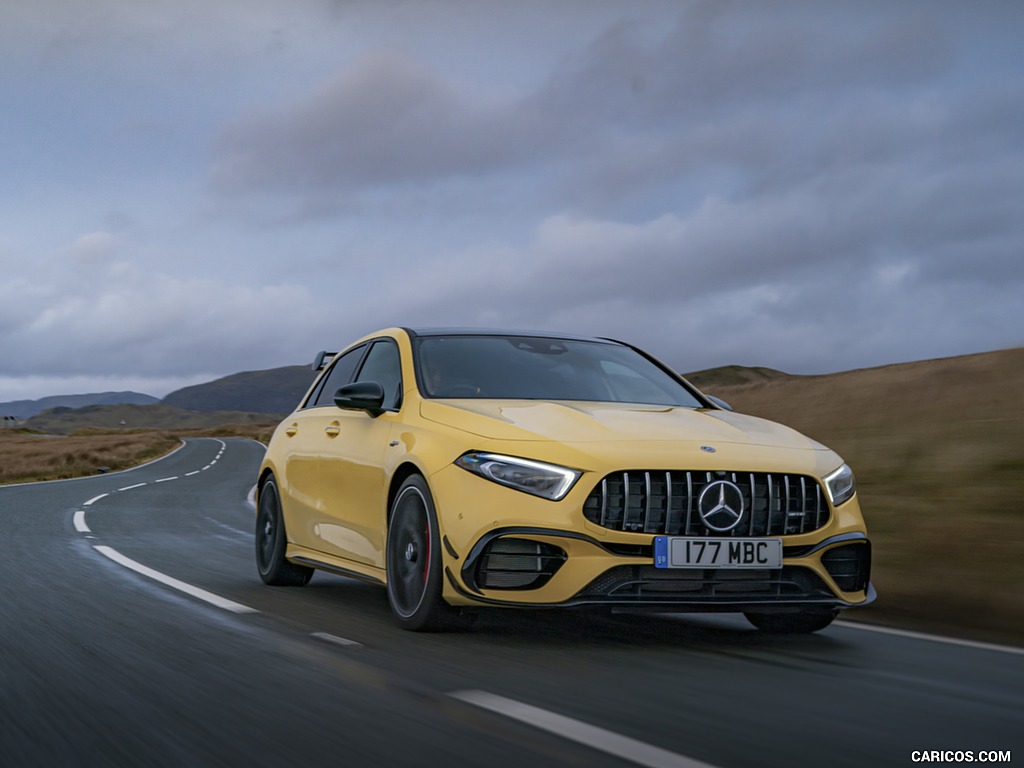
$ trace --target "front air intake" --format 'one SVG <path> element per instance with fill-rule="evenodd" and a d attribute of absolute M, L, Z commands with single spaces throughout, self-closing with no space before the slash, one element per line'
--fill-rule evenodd
<path fill-rule="evenodd" d="M 830 549 L 821 556 L 821 562 L 838 587 L 845 592 L 859 592 L 867 589 L 870 577 L 871 557 L 871 549 L 869 541 L 847 544 Z"/>
<path fill-rule="evenodd" d="M 566 560 L 566 553 L 559 547 L 536 541 L 517 538 L 506 537 L 496 539 L 488 544 L 478 559 L 474 571 L 475 584 L 481 589 L 514 590 L 536 589 L 546 584 Z"/>

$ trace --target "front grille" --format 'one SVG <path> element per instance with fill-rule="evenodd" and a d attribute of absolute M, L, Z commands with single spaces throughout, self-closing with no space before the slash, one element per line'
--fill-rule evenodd
<path fill-rule="evenodd" d="M 815 601 L 836 598 L 824 582 L 810 569 L 794 566 L 785 566 L 780 570 L 742 569 L 662 569 L 651 566 L 618 566 L 604 573 L 579 594 L 582 599 L 628 603 L 659 602 L 677 602 L 696 605 L 722 603 L 757 603 Z"/>
<path fill-rule="evenodd" d="M 801 534 L 819 529 L 828 522 L 830 510 L 820 484 L 810 476 L 766 473 L 683 471 L 639 471 L 612 473 L 599 483 L 584 502 L 583 513 L 590 522 L 612 530 L 662 535 L 759 537 Z M 698 512 L 698 501 L 705 486 L 719 480 L 728 480 L 738 488 L 743 498 L 744 511 L 738 524 L 729 531 L 714 530 L 705 525 Z"/>
<path fill-rule="evenodd" d="M 536 589 L 546 584 L 565 562 L 567 555 L 561 548 L 545 543 L 524 539 L 507 537 L 495 539 L 487 545 L 477 561 L 474 571 L 474 579 L 478 587 L 486 589 Z"/>

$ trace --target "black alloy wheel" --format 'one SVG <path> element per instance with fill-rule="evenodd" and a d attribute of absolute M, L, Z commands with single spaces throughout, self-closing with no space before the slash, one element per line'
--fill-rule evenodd
<path fill-rule="evenodd" d="M 302 586 L 308 583 L 312 576 L 313 569 L 291 563 L 285 557 L 287 539 L 279 495 L 274 478 L 270 476 L 264 483 L 259 495 L 255 535 L 256 564 L 259 574 L 264 583 L 274 586 Z"/>
<path fill-rule="evenodd" d="M 392 611 L 401 627 L 416 631 L 430 631 L 450 627 L 456 613 L 442 598 L 443 567 L 436 514 L 430 492 L 425 480 L 420 475 L 412 475 L 402 483 L 392 503 L 387 537 L 386 556 L 387 590 Z"/>

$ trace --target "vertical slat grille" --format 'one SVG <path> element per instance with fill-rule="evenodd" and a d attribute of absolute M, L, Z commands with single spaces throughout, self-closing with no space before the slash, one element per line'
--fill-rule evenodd
<path fill-rule="evenodd" d="M 694 536 L 774 536 L 802 534 L 818 529 L 828 522 L 829 513 L 820 484 L 812 477 L 765 473 L 633 470 L 609 475 L 597 485 L 585 502 L 584 514 L 592 523 L 614 530 L 652 534 Z M 734 484 L 743 497 L 743 516 L 735 527 L 725 532 L 709 529 L 702 520 L 698 508 L 699 496 L 707 485 L 724 479 Z"/>

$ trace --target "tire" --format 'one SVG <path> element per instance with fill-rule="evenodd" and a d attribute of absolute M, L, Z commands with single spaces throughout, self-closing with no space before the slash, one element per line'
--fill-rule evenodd
<path fill-rule="evenodd" d="M 314 569 L 290 563 L 285 557 L 287 538 L 279 494 L 272 475 L 265 482 L 260 493 L 256 520 L 255 547 L 257 570 L 264 583 L 274 586 L 302 586 L 308 583 L 312 576 Z"/>
<path fill-rule="evenodd" d="M 764 613 L 748 612 L 744 614 L 748 621 L 761 631 L 773 634 L 809 634 L 825 628 L 831 624 L 838 615 L 839 609 L 815 609 L 792 613 Z"/>
<path fill-rule="evenodd" d="M 390 510 L 386 549 L 386 569 L 388 597 L 392 612 L 401 627 L 414 631 L 434 631 L 452 628 L 458 613 L 442 599 L 443 565 L 436 513 L 431 494 L 425 480 L 420 475 L 412 475 L 403 482 L 396 494 Z"/>

